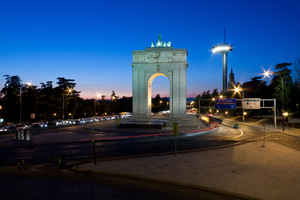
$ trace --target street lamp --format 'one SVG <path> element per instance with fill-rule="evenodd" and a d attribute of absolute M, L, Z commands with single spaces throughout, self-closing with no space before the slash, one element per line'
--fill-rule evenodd
<path fill-rule="evenodd" d="M 271 75 L 277 75 L 281 78 L 282 86 L 282 113 L 284 113 L 284 99 L 283 86 L 284 88 L 283 83 L 283 76 L 282 78 L 281 74 L 277 73 L 272 73 L 268 71 L 264 71 L 264 77 L 269 77 Z"/>
<path fill-rule="evenodd" d="M 96 98 L 94 101 L 94 116 L 97 114 L 96 109 Z M 101 99 L 101 94 L 99 92 L 97 95 L 98 98 L 97 99 L 98 101 L 100 97 Z"/>
<path fill-rule="evenodd" d="M 64 119 L 64 102 L 65 104 L 64 97 L 65 91 L 63 91 L 63 121 Z M 72 89 L 70 88 L 66 91 L 69 93 L 73 92 L 72 91 Z"/>
<path fill-rule="evenodd" d="M 26 84 L 21 84 L 20 89 L 20 125 L 21 123 L 22 118 L 21 115 L 22 110 L 21 108 L 21 104 L 22 102 L 21 97 L 22 93 L 21 95 L 22 89 L 22 87 L 28 85 L 26 86 L 31 86 L 31 83 L 29 82 Z"/>
<path fill-rule="evenodd" d="M 110 102 L 115 100 L 115 96 L 112 96 L 110 101 L 109 102 L 109 111 L 108 115 L 110 115 Z"/>
<path fill-rule="evenodd" d="M 239 86 L 237 87 L 235 87 L 235 92 L 239 93 L 241 91 L 243 95 L 242 105 L 243 109 L 243 124 L 244 122 L 244 117 L 245 119 L 244 114 L 245 116 L 244 112 L 245 114 L 244 109 L 243 103 L 244 99 L 244 92 L 241 87 L 240 89 Z"/>

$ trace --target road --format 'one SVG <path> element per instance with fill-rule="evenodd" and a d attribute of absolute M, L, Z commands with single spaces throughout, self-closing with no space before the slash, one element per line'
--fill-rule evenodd
<path fill-rule="evenodd" d="M 59 154 L 64 155 L 68 161 L 78 160 L 79 162 L 84 160 L 86 155 L 90 161 L 93 157 L 93 146 L 91 141 L 80 142 L 78 139 L 78 142 L 64 143 L 56 144 L 54 143 L 38 145 L 29 145 L 16 148 L 1 148 L 0 151 L 1 166 L 14 166 L 24 158 L 28 164 L 40 164 L 54 162 L 54 158 Z M 95 145 L 97 160 L 102 160 L 141 156 L 158 155 L 174 153 L 175 149 L 174 147 L 175 139 L 174 135 L 169 135 L 165 136 L 152 136 L 133 139 L 124 139 L 120 140 L 116 139 L 101 141 L 96 141 Z M 226 127 L 221 127 L 214 130 L 207 132 L 179 135 L 177 138 L 177 149 L 179 153 L 189 151 L 203 150 L 209 148 L 233 144 L 240 141 L 238 139 L 241 134 L 239 130 Z M 89 138 L 91 134 L 89 128 L 84 128 L 79 126 L 70 127 L 54 130 L 52 132 L 56 131 L 58 133 L 54 137 L 65 137 L 66 135 L 70 137 L 71 132 L 79 133 L 87 138 Z M 100 137 L 106 137 L 117 136 L 116 129 L 109 130 L 107 127 L 110 123 L 103 123 L 96 129 L 95 127 L 95 138 Z M 120 135 L 130 135 L 127 130 L 121 130 Z M 47 135 L 51 136 L 55 134 L 48 131 Z M 147 133 L 141 132 L 142 136 Z M 132 130 L 136 132 L 141 130 Z"/>
<path fill-rule="evenodd" d="M 167 199 L 171 198 L 198 199 L 223 199 L 232 197 L 215 196 L 206 192 L 193 189 L 142 181 L 138 180 L 84 173 L 77 174 L 69 169 L 78 163 L 84 163 L 87 154 L 89 162 L 93 162 L 93 150 L 91 141 L 85 142 L 76 142 L 56 144 L 47 144 L 14 148 L 0 148 L 0 154 L 1 164 L 0 173 L 2 180 L 0 186 L 1 193 L 5 198 L 9 199 L 13 198 L 18 199 L 21 194 L 32 197 L 32 199 L 40 199 L 41 194 L 47 199 L 58 199 L 62 198 L 83 199 L 87 198 L 95 199 L 99 196 L 104 199 Z M 232 127 L 236 122 L 227 118 L 220 127 L 211 131 L 188 134 L 178 136 L 178 153 L 193 151 L 201 151 L 213 148 L 225 148 L 229 145 L 237 145 L 257 140 L 263 143 L 264 139 L 264 131 L 263 126 L 259 127 L 239 123 L 241 129 L 233 129 Z M 170 154 L 174 154 L 174 136 L 170 135 L 121 140 L 117 140 L 97 141 L 96 148 L 97 162 L 106 160 L 154 155 Z M 276 132 L 265 130 L 265 136 L 266 140 L 265 145 L 267 146 L 270 140 L 287 146 L 295 149 L 300 150 L 299 144 L 300 140 L 299 138 Z M 70 127 L 56 130 L 60 135 L 68 134 L 72 131 L 82 134 L 90 134 L 89 128 L 77 127 Z M 67 169 L 59 169 L 54 163 L 54 158 L 60 153 L 67 157 Z M 116 130 L 105 132 L 107 124 L 102 124 L 97 130 L 98 137 L 118 134 Z M 16 163 L 21 161 L 24 158 L 26 167 L 21 170 L 17 170 Z M 127 130 L 125 132 L 121 131 L 119 134 L 124 134 Z"/>
<path fill-rule="evenodd" d="M 257 140 L 263 140 L 264 136 L 264 131 L 263 126 L 258 127 L 240 124 L 240 129 L 233 129 L 232 127 L 236 122 L 226 118 L 220 127 L 211 131 L 196 133 L 179 135 L 177 138 L 177 147 L 178 153 L 224 147 L 230 145 L 236 145 Z M 14 166 L 24 158 L 28 164 L 41 164 L 54 162 L 54 158 L 59 154 L 64 155 L 68 161 L 76 161 L 80 162 L 84 161 L 86 155 L 90 161 L 94 157 L 93 150 L 93 144 L 89 141 L 81 142 L 76 142 L 66 143 L 54 144 L 56 143 L 37 145 L 29 145 L 24 147 L 12 148 L 1 148 L 0 151 L 1 166 Z M 98 161 L 104 160 L 144 156 L 170 154 L 174 153 L 175 149 L 175 138 L 172 134 L 165 136 L 143 137 L 141 138 L 116 140 L 96 141 L 95 145 L 96 155 Z M 300 138 L 291 136 L 269 130 L 265 130 L 265 136 L 266 140 L 276 142 L 300 151 Z M 56 137 L 62 136 L 70 137 L 70 131 L 79 133 L 89 139 L 90 135 L 90 131 L 89 127 L 76 126 L 54 130 L 59 133 Z M 95 137 L 108 137 L 112 138 L 118 134 L 115 128 L 111 130 L 107 127 L 112 125 L 108 123 L 100 123 L 95 132 Z M 119 131 L 121 135 L 130 135 L 129 129 Z M 143 135 L 148 134 L 135 129 Z M 52 132 L 46 134 L 52 136 Z M 154 132 L 159 130 L 153 130 Z"/>
<path fill-rule="evenodd" d="M 243 132 L 243 137 L 241 137 L 242 141 L 247 141 L 260 140 L 264 141 L 264 136 L 265 134 L 266 146 L 268 141 L 276 142 L 277 143 L 294 149 L 300 151 L 300 138 L 298 137 L 286 134 L 283 132 L 276 131 L 276 132 L 271 129 L 265 129 L 264 131 L 264 127 L 260 124 L 258 127 L 247 124 L 248 123 L 244 124 L 241 122 L 239 122 L 240 127 Z M 223 126 L 232 127 L 235 122 L 236 124 L 236 121 L 228 119 L 226 119 L 222 124 Z"/>

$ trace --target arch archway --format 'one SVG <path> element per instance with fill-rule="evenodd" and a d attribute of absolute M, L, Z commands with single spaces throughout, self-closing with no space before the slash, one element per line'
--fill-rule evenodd
<path fill-rule="evenodd" d="M 148 83 L 148 103 L 149 111 L 150 111 L 149 115 L 151 115 L 152 97 L 152 84 L 155 78 L 159 76 L 163 76 L 168 78 L 169 82 L 170 81 L 168 77 L 165 74 L 161 73 L 156 73 L 154 74 L 149 78 Z"/>
<path fill-rule="evenodd" d="M 132 69 L 133 73 L 132 91 L 133 99 L 133 117 L 139 118 L 148 117 L 151 115 L 151 88 L 153 80 L 158 76 L 164 76 L 168 78 L 170 83 L 170 118 L 186 118 L 186 71 L 188 64 L 186 61 L 187 53 L 186 49 L 174 49 L 171 47 L 154 47 L 150 48 L 147 48 L 143 51 L 132 51 L 133 57 Z"/>

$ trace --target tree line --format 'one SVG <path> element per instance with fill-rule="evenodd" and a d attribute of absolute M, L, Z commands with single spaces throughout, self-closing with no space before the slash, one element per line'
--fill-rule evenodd
<path fill-rule="evenodd" d="M 275 66 L 275 71 L 271 74 L 264 73 L 264 76 L 255 76 L 249 81 L 239 84 L 232 86 L 235 88 L 239 88 L 241 92 L 237 92 L 233 90 L 225 93 L 219 93 L 216 88 L 211 94 L 210 90 L 205 91 L 201 94 L 197 95 L 194 102 L 194 107 L 199 109 L 199 98 L 201 103 L 200 107 L 202 112 L 208 112 L 213 101 L 207 101 L 206 103 L 204 99 L 208 99 L 219 98 L 221 95 L 227 98 L 243 99 L 242 90 L 244 93 L 244 98 L 251 98 L 272 99 L 276 98 L 276 104 L 277 112 L 282 113 L 282 111 L 292 113 L 299 117 L 300 115 L 300 106 L 299 108 L 300 100 L 300 56 L 295 63 L 294 61 L 294 69 L 296 73 L 294 75 L 295 81 L 293 81 L 292 74 L 292 70 L 288 68 L 293 64 L 291 63 L 280 63 Z M 268 75 L 272 78 L 270 83 L 268 86 L 266 81 L 265 81 Z M 235 112 L 235 110 L 231 110 L 231 112 Z M 202 106 L 208 108 L 201 108 Z"/>
<path fill-rule="evenodd" d="M 0 92 L 0 118 L 4 118 L 5 122 L 19 123 L 20 118 L 22 122 L 29 121 L 69 119 L 75 119 L 88 117 L 118 114 L 121 112 L 132 112 L 132 97 L 125 97 L 119 98 L 114 92 L 107 98 L 103 95 L 97 99 L 84 99 L 80 97 L 80 91 L 75 90 L 76 84 L 74 79 L 68 79 L 61 77 L 57 77 L 57 86 L 53 88 L 53 81 L 48 81 L 45 83 L 40 83 L 40 87 L 23 83 L 19 76 L 4 75 L 6 82 Z M 275 65 L 275 71 L 272 75 L 271 83 L 268 86 L 264 76 L 255 76 L 249 81 L 242 84 L 238 84 L 234 86 L 243 90 L 245 98 L 252 98 L 271 99 L 276 98 L 277 108 L 279 112 L 283 111 L 292 112 L 300 116 L 300 61 L 300 57 L 294 64 L 295 76 L 295 80 L 293 83 L 292 70 L 288 68 L 293 63 L 282 63 Z M 196 96 L 193 106 L 198 109 L 198 104 L 199 100 L 218 98 L 222 95 L 227 98 L 231 98 L 242 99 L 242 93 L 233 91 L 224 92 L 219 93 L 217 89 L 213 89 L 212 93 L 208 90 Z M 169 109 L 169 98 L 161 98 L 158 93 L 152 100 L 152 112 L 157 112 Z M 201 107 L 213 107 L 212 101 L 201 101 Z M 210 110 L 208 108 L 201 108 L 201 112 Z M 282 88 L 283 92 L 284 105 L 282 103 Z"/>
<path fill-rule="evenodd" d="M 5 122 L 19 123 L 20 118 L 23 122 L 32 121 L 47 120 L 70 119 L 74 119 L 97 116 L 118 114 L 121 112 L 131 112 L 132 108 L 132 98 L 124 96 L 120 99 L 113 90 L 109 98 L 104 98 L 107 96 L 103 95 L 98 99 L 84 99 L 80 97 L 80 91 L 75 90 L 76 84 L 74 79 L 67 79 L 63 77 L 58 77 L 56 82 L 58 86 L 53 88 L 53 81 L 48 81 L 45 83 L 40 83 L 40 87 L 25 83 L 23 83 L 19 76 L 15 76 L 5 75 L 5 84 L 0 93 L 1 94 L 0 103 L 0 118 L 3 118 Z"/>

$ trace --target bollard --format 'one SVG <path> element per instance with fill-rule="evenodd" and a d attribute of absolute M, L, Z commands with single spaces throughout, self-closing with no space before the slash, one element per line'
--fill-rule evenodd
<path fill-rule="evenodd" d="M 56 166 L 57 164 L 57 158 L 55 156 L 54 160 Z"/>
<path fill-rule="evenodd" d="M 85 157 L 85 162 L 87 162 L 87 154 Z"/>
<path fill-rule="evenodd" d="M 17 166 L 18 170 L 20 170 L 20 163 L 18 161 Z"/>
<path fill-rule="evenodd" d="M 77 164 L 76 167 L 76 174 L 78 174 L 79 170 L 79 164 Z"/>
<path fill-rule="evenodd" d="M 22 167 L 25 167 L 25 160 L 22 160 Z"/>

